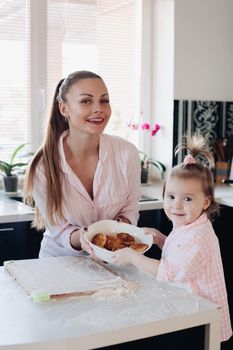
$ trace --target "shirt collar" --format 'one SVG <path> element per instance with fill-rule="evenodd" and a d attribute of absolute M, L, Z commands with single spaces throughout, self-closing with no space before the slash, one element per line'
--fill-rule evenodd
<path fill-rule="evenodd" d="M 63 141 L 65 137 L 69 134 L 69 130 L 65 130 L 61 135 L 59 141 L 59 151 L 61 162 L 61 168 L 64 173 L 68 173 L 70 172 L 70 168 L 66 160 Z M 107 141 L 109 136 L 105 134 L 100 134 L 99 156 L 99 163 L 102 164 L 106 161 L 108 154 L 108 143 Z"/>
<path fill-rule="evenodd" d="M 178 231 L 180 232 L 184 230 L 190 230 L 195 227 L 204 224 L 202 223 L 206 223 L 208 220 L 208 218 L 206 212 L 203 213 L 193 222 L 187 225 L 185 225 L 181 227 L 174 228 L 173 232 L 174 231 Z"/>

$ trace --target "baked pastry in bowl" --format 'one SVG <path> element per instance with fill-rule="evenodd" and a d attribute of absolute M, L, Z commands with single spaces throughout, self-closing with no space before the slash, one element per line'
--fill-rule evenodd
<path fill-rule="evenodd" d="M 153 238 L 152 235 L 145 235 L 143 229 L 136 226 L 112 220 L 103 220 L 92 224 L 88 226 L 88 230 L 84 233 L 84 237 L 88 242 L 91 246 L 96 256 L 102 260 L 109 263 L 113 263 L 112 258 L 116 250 L 121 249 L 128 247 L 134 249 L 140 253 L 145 253 L 151 246 L 153 242 Z"/>

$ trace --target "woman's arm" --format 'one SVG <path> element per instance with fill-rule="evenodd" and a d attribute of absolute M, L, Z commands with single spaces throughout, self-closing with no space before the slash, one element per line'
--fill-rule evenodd
<path fill-rule="evenodd" d="M 35 173 L 33 184 L 33 196 L 35 204 L 38 209 L 40 214 L 44 220 L 46 224 L 46 230 L 48 230 L 50 234 L 56 243 L 62 247 L 68 249 L 67 253 L 74 253 L 74 250 L 82 250 L 80 239 L 80 231 L 81 227 L 74 225 L 70 223 L 65 219 L 59 219 L 55 212 L 54 217 L 57 225 L 51 225 L 48 220 L 46 220 L 47 216 L 46 209 L 46 205 L 47 201 L 46 196 L 46 181 L 45 176 L 42 170 L 38 167 Z"/>

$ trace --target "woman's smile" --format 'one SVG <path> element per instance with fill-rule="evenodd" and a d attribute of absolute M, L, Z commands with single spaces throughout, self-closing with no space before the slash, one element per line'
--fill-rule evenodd
<path fill-rule="evenodd" d="M 98 117 L 97 116 L 93 117 L 90 117 L 86 119 L 87 122 L 91 124 L 101 125 L 101 124 L 105 122 L 105 118 L 101 116 L 102 117 Z"/>

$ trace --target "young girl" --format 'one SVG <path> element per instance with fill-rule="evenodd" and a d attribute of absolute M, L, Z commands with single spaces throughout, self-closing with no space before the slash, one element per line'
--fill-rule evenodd
<path fill-rule="evenodd" d="M 191 153 L 185 157 L 183 163 L 172 168 L 166 180 L 163 193 L 164 199 L 164 209 L 167 216 L 172 222 L 173 228 L 168 237 L 164 235 L 156 229 L 149 228 L 145 228 L 145 233 L 151 233 L 154 238 L 154 243 L 158 245 L 162 251 L 161 260 L 155 260 L 139 254 L 130 248 L 121 249 L 115 253 L 115 260 L 120 264 L 133 264 L 139 269 L 145 272 L 156 276 L 156 280 L 163 281 L 172 282 L 179 286 L 187 288 L 195 294 L 219 305 L 222 309 L 221 341 L 228 340 L 232 334 L 224 275 L 220 252 L 219 243 L 210 221 L 217 212 L 218 208 L 214 198 L 214 187 L 210 169 L 199 160 L 205 158 L 210 162 L 212 159 L 204 140 L 201 136 L 195 135 L 187 141 L 187 150 Z M 182 146 L 176 149 L 179 151 L 186 147 Z"/>

